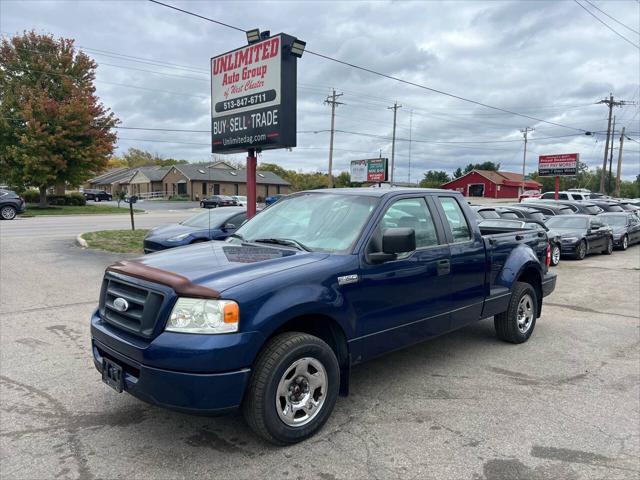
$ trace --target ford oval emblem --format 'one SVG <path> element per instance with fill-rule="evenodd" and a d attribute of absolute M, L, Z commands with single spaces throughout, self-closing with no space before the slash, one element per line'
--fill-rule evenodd
<path fill-rule="evenodd" d="M 129 304 L 126 299 L 119 297 L 113 301 L 113 305 L 114 309 L 120 312 L 124 312 L 128 310 L 129 306 Z"/>

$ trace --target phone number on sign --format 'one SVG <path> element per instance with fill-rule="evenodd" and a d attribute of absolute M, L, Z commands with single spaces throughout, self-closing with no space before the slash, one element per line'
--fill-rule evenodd
<path fill-rule="evenodd" d="M 216 103 L 215 108 L 215 112 L 222 112 L 250 106 L 258 105 L 275 100 L 276 96 L 275 90 L 269 90 L 264 92 L 258 93 Z"/>

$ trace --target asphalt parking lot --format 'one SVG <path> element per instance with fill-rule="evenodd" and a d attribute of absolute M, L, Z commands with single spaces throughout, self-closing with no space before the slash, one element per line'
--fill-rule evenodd
<path fill-rule="evenodd" d="M 89 229 L 72 222 L 63 229 L 43 228 L 38 219 L 0 223 L 0 476 L 4 479 L 65 478 L 175 478 L 382 479 L 631 479 L 640 476 L 640 245 L 611 256 L 593 255 L 582 261 L 562 261 L 556 291 L 548 299 L 530 342 L 522 345 L 504 344 L 495 338 L 491 319 L 453 333 L 354 368 L 350 397 L 340 399 L 330 420 L 320 433 L 306 442 L 287 448 L 272 447 L 255 438 L 240 416 L 209 418 L 184 415 L 149 406 L 125 394 L 118 394 L 103 384 L 90 359 L 89 315 L 96 306 L 103 268 L 122 256 L 82 250 L 73 244 L 75 234 Z M 108 216 L 103 222 L 121 222 Z"/>

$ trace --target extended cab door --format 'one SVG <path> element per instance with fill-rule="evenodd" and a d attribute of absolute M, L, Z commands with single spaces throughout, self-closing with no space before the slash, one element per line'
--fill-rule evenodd
<path fill-rule="evenodd" d="M 451 299 L 451 328 L 455 329 L 479 319 L 481 315 L 484 301 L 488 293 L 486 289 L 486 275 L 488 267 L 486 260 L 484 241 L 471 215 L 465 215 L 465 211 L 459 202 L 461 198 L 440 193 L 437 197 L 433 197 L 438 207 L 450 249 L 451 261 L 451 280 L 452 284 Z M 471 212 L 467 207 L 466 211 Z"/>
<path fill-rule="evenodd" d="M 356 332 L 358 336 L 354 341 L 353 350 L 363 360 L 444 332 L 449 329 L 450 260 L 449 249 L 433 211 L 434 204 L 430 208 L 426 197 L 406 197 L 393 200 L 379 216 L 362 253 L 360 278 L 357 287 L 345 292 L 354 307 L 357 320 Z M 416 251 L 399 254 L 396 260 L 374 265 L 369 259 L 368 254 L 382 251 L 381 239 L 383 230 L 394 227 L 414 228 L 416 236 Z"/>

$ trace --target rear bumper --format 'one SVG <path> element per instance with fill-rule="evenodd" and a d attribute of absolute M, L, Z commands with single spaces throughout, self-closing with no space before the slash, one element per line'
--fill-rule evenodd
<path fill-rule="evenodd" d="M 92 348 L 94 364 L 98 371 L 102 372 L 103 357 L 109 358 L 123 368 L 125 391 L 145 402 L 181 412 L 214 415 L 224 414 L 239 408 L 251 371 L 246 369 L 229 372 L 212 374 L 190 373 L 167 370 L 146 366 L 117 352 L 94 338 L 92 342 Z"/>
<path fill-rule="evenodd" d="M 557 273 L 548 273 L 544 275 L 542 282 L 542 289 L 543 297 L 550 295 L 555 289 L 557 277 Z"/>

